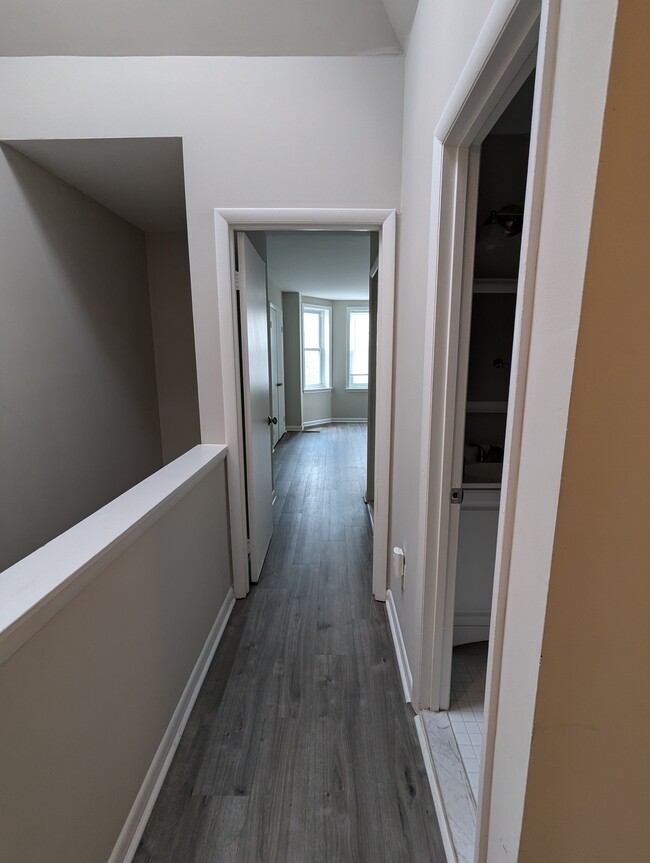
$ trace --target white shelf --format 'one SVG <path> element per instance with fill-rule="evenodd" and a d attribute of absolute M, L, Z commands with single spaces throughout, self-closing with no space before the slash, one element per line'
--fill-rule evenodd
<path fill-rule="evenodd" d="M 508 401 L 468 401 L 466 407 L 466 413 L 507 413 L 508 405 Z"/>
<path fill-rule="evenodd" d="M 517 290 L 517 279 L 491 279 L 483 278 L 481 279 L 475 279 L 473 283 L 473 294 L 514 294 Z"/>

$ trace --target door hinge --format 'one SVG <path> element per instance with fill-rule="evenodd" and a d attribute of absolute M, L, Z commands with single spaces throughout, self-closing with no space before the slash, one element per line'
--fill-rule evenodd
<path fill-rule="evenodd" d="M 253 542 L 249 537 L 246 542 L 247 552 L 249 555 L 252 551 L 253 547 Z"/>
<path fill-rule="evenodd" d="M 452 488 L 450 494 L 450 504 L 462 504 L 464 495 L 463 488 Z"/>

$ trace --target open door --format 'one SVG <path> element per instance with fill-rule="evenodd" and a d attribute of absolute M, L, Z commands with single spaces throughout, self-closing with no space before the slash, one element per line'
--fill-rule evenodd
<path fill-rule="evenodd" d="M 269 309 L 270 346 L 271 380 L 271 394 L 272 416 L 277 419 L 277 423 L 273 423 L 271 428 L 272 436 L 272 445 L 275 446 L 286 431 L 284 399 L 284 373 L 283 350 L 283 320 L 282 311 L 270 302 Z"/>
<path fill-rule="evenodd" d="M 472 306 L 476 221 L 480 159 L 480 147 L 471 147 L 468 156 L 462 280 L 459 308 L 457 312 L 458 334 L 456 364 L 456 392 L 453 425 L 453 449 L 451 463 L 447 524 L 448 528 L 448 544 L 446 580 L 448 587 L 445 600 L 445 628 L 442 650 L 441 664 L 442 670 L 440 696 L 440 708 L 449 709 L 453 647 L 453 630 L 456 575 L 460 529 L 461 506 L 463 502 L 463 473 L 467 383 Z"/>
<path fill-rule="evenodd" d="M 238 232 L 236 237 L 238 257 L 236 285 L 240 318 L 241 358 L 244 416 L 246 492 L 250 572 L 252 582 L 258 582 L 273 530 L 272 507 L 273 488 L 271 433 L 274 418 L 270 413 L 270 387 L 266 265 L 246 235 Z"/>

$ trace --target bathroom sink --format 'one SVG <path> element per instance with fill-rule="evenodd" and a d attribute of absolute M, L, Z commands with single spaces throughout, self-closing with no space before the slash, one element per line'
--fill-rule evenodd
<path fill-rule="evenodd" d="M 500 462 L 476 462 L 474 463 L 466 463 L 464 467 L 464 472 L 463 483 L 486 483 L 501 482 L 503 464 Z"/>

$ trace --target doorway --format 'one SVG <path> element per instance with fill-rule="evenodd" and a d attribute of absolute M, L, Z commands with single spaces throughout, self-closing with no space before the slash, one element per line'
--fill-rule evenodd
<path fill-rule="evenodd" d="M 373 596 L 383 602 L 386 597 L 388 557 L 389 462 L 391 425 L 395 236 L 395 212 L 390 210 L 215 210 L 220 331 L 227 444 L 229 449 L 228 470 L 234 586 L 236 597 L 244 597 L 249 589 L 248 546 L 246 497 L 244 403 L 239 365 L 237 301 L 233 288 L 235 283 L 235 235 L 237 231 L 278 231 L 297 230 L 374 231 L 378 233 L 377 335 L 375 425 L 374 487 L 375 491 L 373 561 Z M 285 307 L 284 322 L 286 328 L 287 320 Z"/>
<path fill-rule="evenodd" d="M 251 582 L 258 582 L 280 509 L 285 505 L 284 481 L 277 476 L 281 433 L 288 417 L 289 434 L 326 431 L 332 425 L 355 425 L 363 436 L 365 453 L 369 389 L 375 380 L 375 368 L 369 365 L 370 332 L 376 333 L 376 318 L 371 329 L 369 303 L 373 234 L 363 231 L 236 231 L 235 289 L 239 323 L 240 372 L 242 387 L 248 550 Z M 367 497 L 367 483 L 365 479 L 359 491 L 359 499 Z M 285 411 L 281 410 L 280 391 L 285 397 Z M 286 370 L 281 380 L 277 372 Z"/>
<path fill-rule="evenodd" d="M 466 418 L 469 355 L 460 348 L 470 340 L 481 145 L 534 69 L 535 73 L 529 162 L 516 296 L 514 333 L 499 503 L 490 623 L 483 730 L 476 801 L 468 788 L 466 808 L 474 826 L 463 834 L 464 860 L 485 860 L 503 644 L 510 549 L 512 542 L 523 412 L 544 177 L 548 122 L 553 89 L 557 8 L 534 2 L 496 10 L 488 27 L 484 29 L 436 129 L 433 145 L 434 205 L 432 209 L 432 282 L 427 317 L 429 353 L 426 357 L 423 395 L 426 407 L 423 429 L 421 505 L 427 516 L 421 549 L 424 573 L 422 657 L 415 704 L 432 712 L 416 718 L 423 751 L 430 749 L 425 727 L 427 717 L 446 739 L 453 735 L 446 711 L 450 703 L 455 614 L 455 585 L 464 465 L 464 435 L 459 435 L 457 417 Z M 450 826 L 435 764 L 429 752 L 432 791 L 441 820 Z M 455 854 L 451 831 L 446 832 L 451 856 Z M 497 354 L 498 366 L 504 370 L 507 360 Z M 474 464 L 483 463 L 478 448 Z M 516 202 L 501 202 L 499 209 Z"/>
<path fill-rule="evenodd" d="M 480 146 L 477 191 L 472 207 L 476 229 L 466 240 L 474 248 L 471 287 L 466 284 L 461 311 L 452 482 L 452 515 L 450 522 L 449 588 L 453 596 L 453 618 L 451 664 L 447 669 L 449 692 L 448 715 L 475 802 L 478 798 L 479 770 L 482 755 L 485 690 L 504 453 L 509 404 L 509 395 L 524 207 L 526 194 L 535 72 L 531 73 Z"/>

